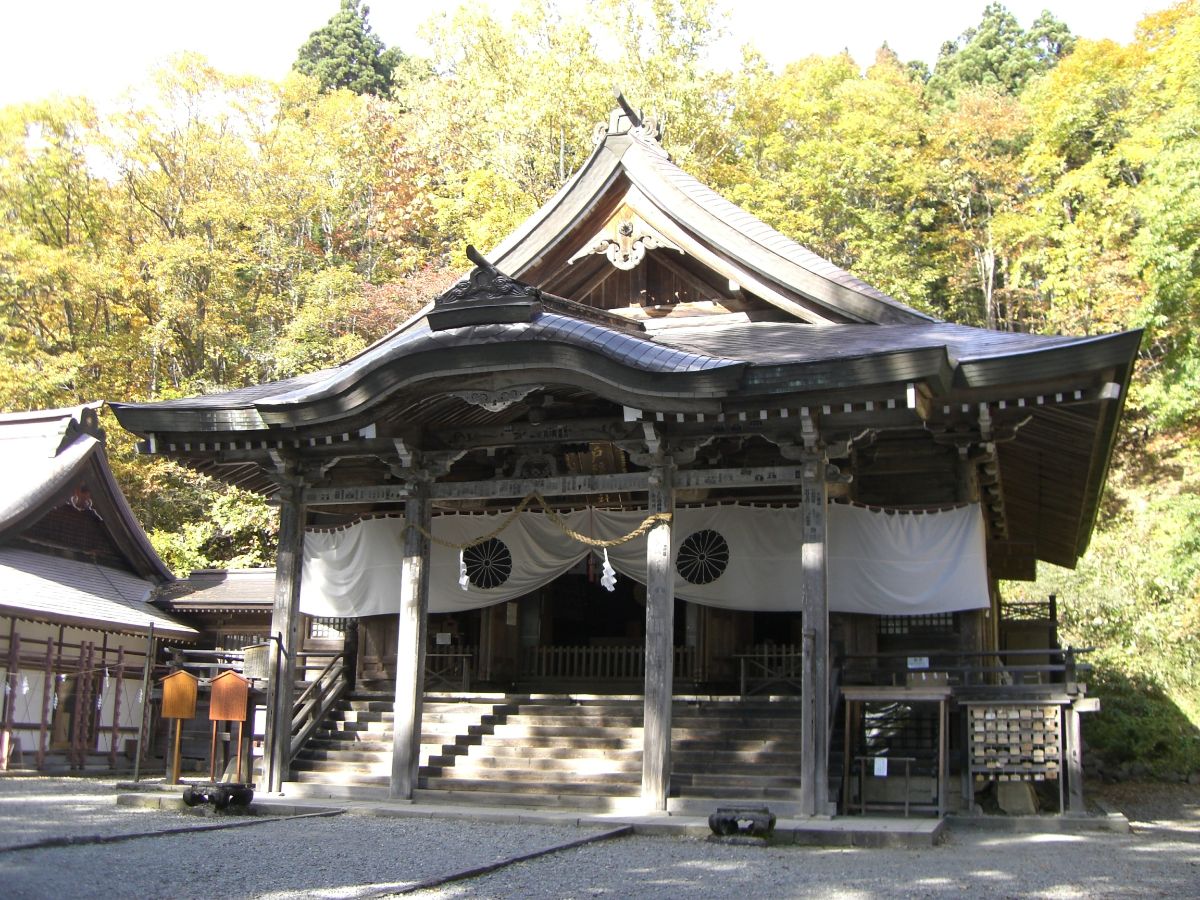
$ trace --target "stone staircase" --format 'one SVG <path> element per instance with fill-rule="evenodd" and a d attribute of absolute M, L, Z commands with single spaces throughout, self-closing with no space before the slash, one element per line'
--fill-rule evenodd
<path fill-rule="evenodd" d="M 667 805 L 670 812 L 709 813 L 718 802 L 728 805 L 767 805 L 779 814 L 797 811 L 800 797 L 800 705 L 798 700 L 745 700 L 727 698 L 675 704 L 672 714 L 672 791 Z"/>
<path fill-rule="evenodd" d="M 594 695 L 551 695 L 468 697 L 433 695 L 426 698 L 417 800 L 520 807 L 563 807 L 600 810 L 640 810 L 643 699 Z M 799 798 L 799 703 L 707 698 L 700 700 L 677 700 L 673 709 L 672 788 L 669 809 L 676 812 L 710 812 L 720 803 L 767 804 L 784 815 L 793 810 Z M 284 791 L 307 796 L 381 798 L 386 792 L 391 762 L 392 716 L 390 696 L 358 693 L 345 701 L 293 762 L 293 778 Z"/>
<path fill-rule="evenodd" d="M 504 806 L 564 806 L 589 809 L 636 809 L 640 804 L 642 754 L 642 700 L 584 697 L 536 697 L 520 703 L 506 718 L 463 755 L 431 757 L 429 766 L 422 770 L 416 799 L 435 799 Z"/>
<path fill-rule="evenodd" d="M 373 692 L 356 692 L 340 703 L 292 762 L 292 781 L 285 784 L 285 792 L 296 796 L 377 799 L 386 794 L 390 777 L 394 719 L 393 695 Z M 424 768 L 434 756 L 445 758 L 464 754 L 514 708 L 504 696 L 495 696 L 450 699 L 433 696 L 426 698 L 424 705 L 420 762 Z"/>

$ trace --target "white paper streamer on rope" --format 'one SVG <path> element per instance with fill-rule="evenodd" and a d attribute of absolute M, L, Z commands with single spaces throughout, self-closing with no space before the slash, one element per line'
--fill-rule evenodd
<path fill-rule="evenodd" d="M 23 676 L 21 686 L 21 692 L 23 696 L 28 696 L 30 689 L 28 678 L 27 676 Z"/>
<path fill-rule="evenodd" d="M 470 587 L 470 580 L 465 561 L 465 551 L 460 550 L 458 556 L 458 585 L 462 591 L 468 591 Z"/>
<path fill-rule="evenodd" d="M 609 592 L 615 591 L 616 583 L 616 571 L 612 566 L 609 559 L 608 548 L 604 548 L 603 553 L 602 575 L 600 581 L 601 585 Z"/>

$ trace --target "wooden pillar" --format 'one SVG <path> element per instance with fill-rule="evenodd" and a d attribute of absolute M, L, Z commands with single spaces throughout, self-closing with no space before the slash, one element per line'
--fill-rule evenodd
<path fill-rule="evenodd" d="M 54 695 L 56 674 L 54 663 L 54 640 L 51 636 L 46 638 L 46 652 L 43 673 L 43 686 L 42 699 L 40 707 L 40 720 L 38 744 L 36 758 L 36 767 L 39 772 L 43 769 L 48 748 L 48 741 L 53 711 L 52 700 Z"/>
<path fill-rule="evenodd" d="M 15 717 L 15 708 L 19 687 L 20 653 L 20 636 L 15 630 L 15 617 L 10 620 L 9 651 L 5 683 L 5 695 L 3 699 L 3 724 L 0 728 L 0 770 L 7 770 L 12 745 L 12 734 Z"/>
<path fill-rule="evenodd" d="M 655 525 L 647 534 L 647 579 L 643 764 L 641 796 L 648 809 L 666 811 L 670 780 L 671 712 L 673 692 L 674 568 L 672 564 L 672 522 Z M 673 467 L 669 462 L 656 464 L 651 473 L 648 497 L 648 513 L 674 513 Z"/>
<path fill-rule="evenodd" d="M 291 737 L 296 675 L 296 657 L 300 642 L 300 625 L 299 602 L 303 556 L 305 509 L 302 499 L 301 487 L 298 482 L 282 488 L 274 598 L 271 623 L 272 640 L 270 662 L 271 681 L 267 707 L 268 791 L 279 792 L 289 775 L 291 751 Z"/>
<path fill-rule="evenodd" d="M 827 540 L 827 514 L 826 457 L 822 451 L 807 455 L 802 467 L 803 528 L 801 554 L 802 570 L 803 652 L 801 763 L 801 816 L 828 816 L 829 690 L 829 629 L 826 546 Z"/>
<path fill-rule="evenodd" d="M 1068 812 L 1072 815 L 1086 815 L 1083 787 L 1082 744 L 1080 713 L 1074 703 L 1062 706 L 1063 727 L 1065 748 L 1068 798 Z"/>
<path fill-rule="evenodd" d="M 114 681 L 115 687 L 113 696 L 111 734 L 110 739 L 109 764 L 111 769 L 116 769 L 121 733 L 120 723 L 121 704 L 124 682 L 125 660 L 125 649 L 122 645 L 118 650 L 116 669 Z"/>
<path fill-rule="evenodd" d="M 411 800 L 417 784 L 421 738 L 427 627 L 430 542 L 423 532 L 429 533 L 431 525 L 431 506 L 428 481 L 417 480 L 411 483 L 410 496 L 406 504 L 406 522 L 396 657 L 393 751 L 389 795 L 392 800 Z"/>

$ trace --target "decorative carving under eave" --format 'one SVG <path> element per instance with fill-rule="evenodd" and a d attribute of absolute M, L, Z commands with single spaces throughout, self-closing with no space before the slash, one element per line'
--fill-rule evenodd
<path fill-rule="evenodd" d="M 469 404 L 494 413 L 503 411 L 526 398 L 531 393 L 540 389 L 541 385 L 520 385 L 496 391 L 480 389 L 464 391 L 450 392 L 450 396 L 460 399 Z"/>
<path fill-rule="evenodd" d="M 521 479 L 531 479 L 555 477 L 559 474 L 559 467 L 556 457 L 548 453 L 521 454 L 514 463 L 511 477 Z"/>
<path fill-rule="evenodd" d="M 436 331 L 473 325 L 530 322 L 541 312 L 541 291 L 537 288 L 507 276 L 487 260 L 473 246 L 467 246 L 467 256 L 476 266 L 467 278 L 460 281 L 434 300 L 434 308 L 427 317 L 431 329 Z"/>
<path fill-rule="evenodd" d="M 601 230 L 568 260 L 569 265 L 591 254 L 604 254 L 616 269 L 627 271 L 634 269 L 644 259 L 647 249 L 668 249 L 684 254 L 683 250 L 651 226 L 627 206 L 623 205 Z"/>

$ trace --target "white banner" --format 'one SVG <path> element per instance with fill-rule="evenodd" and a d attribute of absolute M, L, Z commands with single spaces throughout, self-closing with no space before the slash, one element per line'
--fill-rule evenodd
<path fill-rule="evenodd" d="M 830 611 L 899 615 L 922 614 L 986 607 L 988 600 L 982 517 L 978 505 L 923 515 L 888 513 L 837 504 L 829 506 L 828 581 Z M 802 518 L 800 510 L 732 505 L 677 509 L 673 531 L 677 597 L 702 604 L 742 610 L 797 611 L 802 607 L 800 550 Z M 459 550 L 433 543 L 430 576 L 430 612 L 446 612 L 476 608 L 520 597 L 557 578 L 587 554 L 591 548 L 571 538 L 545 513 L 523 512 L 495 538 L 501 543 L 466 553 L 469 582 L 465 591 L 459 585 Z M 312 616 L 357 616 L 398 613 L 404 521 L 397 517 L 368 520 L 335 532 L 307 532 L 301 590 L 301 611 Z M 644 519 L 644 511 L 581 510 L 560 516 L 566 526 L 590 537 L 610 539 L 632 532 Z M 436 516 L 431 526 L 435 539 L 460 545 L 496 531 L 506 514 Z M 609 549 L 611 564 L 621 574 L 644 584 L 646 537 L 640 537 Z"/>

